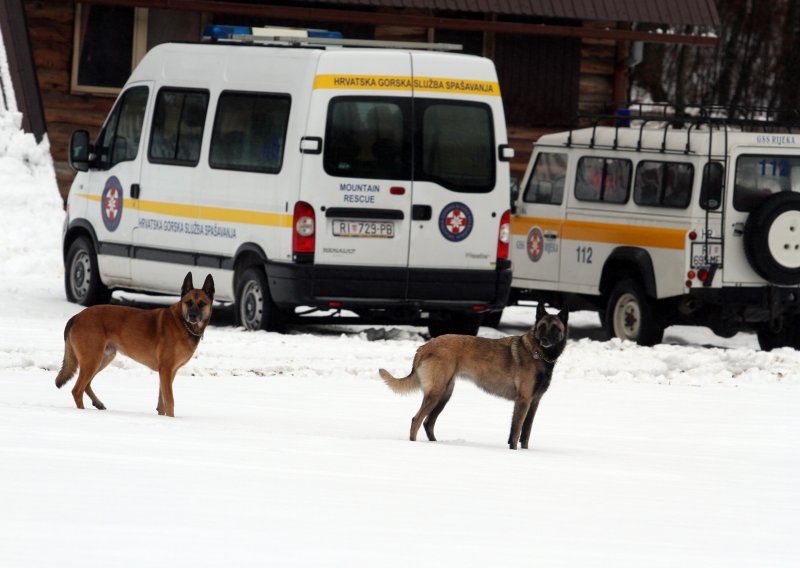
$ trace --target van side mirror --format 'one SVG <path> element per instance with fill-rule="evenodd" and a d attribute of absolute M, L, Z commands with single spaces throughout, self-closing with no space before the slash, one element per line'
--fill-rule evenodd
<path fill-rule="evenodd" d="M 501 161 L 509 161 L 514 158 L 515 154 L 514 149 L 510 145 L 506 144 L 501 144 L 498 148 L 498 159 Z"/>
<path fill-rule="evenodd" d="M 89 156 L 91 148 L 88 131 L 84 130 L 76 130 L 71 136 L 69 148 L 69 163 L 73 170 L 81 172 L 88 171 L 90 164 Z"/>

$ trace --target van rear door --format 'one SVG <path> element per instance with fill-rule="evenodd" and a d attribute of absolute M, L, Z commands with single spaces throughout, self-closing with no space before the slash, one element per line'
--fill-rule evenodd
<path fill-rule="evenodd" d="M 315 266 L 347 266 L 348 274 L 327 273 L 331 279 L 341 282 L 351 279 L 356 289 L 327 289 L 319 270 L 315 269 L 314 296 L 356 296 L 362 298 L 404 298 L 408 260 L 412 164 L 409 121 L 411 110 L 411 56 L 406 52 L 360 50 L 357 58 L 351 53 L 328 52 L 320 58 L 309 113 L 306 140 L 318 138 L 324 141 L 320 154 L 304 154 L 300 200 L 307 202 L 314 208 L 316 220 Z M 359 267 L 364 267 L 364 274 L 355 274 Z"/>

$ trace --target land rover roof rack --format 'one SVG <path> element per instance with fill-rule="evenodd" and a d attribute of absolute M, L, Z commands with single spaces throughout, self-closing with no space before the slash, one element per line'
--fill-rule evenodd
<path fill-rule="evenodd" d="M 248 44 L 311 47 L 364 47 L 398 49 L 409 49 L 443 51 L 462 51 L 462 44 L 422 42 L 392 41 L 353 39 L 343 38 L 340 32 L 324 30 L 281 27 L 263 27 L 211 25 L 205 28 L 203 34 L 203 41 Z"/>

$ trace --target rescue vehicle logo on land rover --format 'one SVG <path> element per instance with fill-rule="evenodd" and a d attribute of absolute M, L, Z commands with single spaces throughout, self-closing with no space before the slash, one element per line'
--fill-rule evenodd
<path fill-rule="evenodd" d="M 440 231 L 445 238 L 451 241 L 457 242 L 466 239 L 472 230 L 473 224 L 473 216 L 471 211 L 468 206 L 460 202 L 454 202 L 445 206 L 440 213 L 439 222 Z"/>
<path fill-rule="evenodd" d="M 527 254 L 531 261 L 536 262 L 540 260 L 542 256 L 544 248 L 544 241 L 543 234 L 539 227 L 533 227 L 529 232 L 527 238 Z"/>
<path fill-rule="evenodd" d="M 123 210 L 123 194 L 121 185 L 117 177 L 113 176 L 107 180 L 101 198 L 101 213 L 104 224 L 108 231 L 112 232 L 116 230 L 119 226 Z"/>

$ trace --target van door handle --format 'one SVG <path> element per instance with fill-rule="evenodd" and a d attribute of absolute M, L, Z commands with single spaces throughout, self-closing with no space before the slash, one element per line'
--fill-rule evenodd
<path fill-rule="evenodd" d="M 544 238 L 549 240 L 553 240 L 557 239 L 557 233 L 554 231 L 549 231 L 544 233 Z"/>
<path fill-rule="evenodd" d="M 135 183 L 131 185 L 130 194 L 132 199 L 138 199 L 140 195 L 140 184 L 136 183 Z"/>
<path fill-rule="evenodd" d="M 412 205 L 412 220 L 417 221 L 424 221 L 432 219 L 432 207 L 428 205 Z"/>
<path fill-rule="evenodd" d="M 744 223 L 740 222 L 738 222 L 733 224 L 733 236 L 740 237 L 744 234 Z"/>

